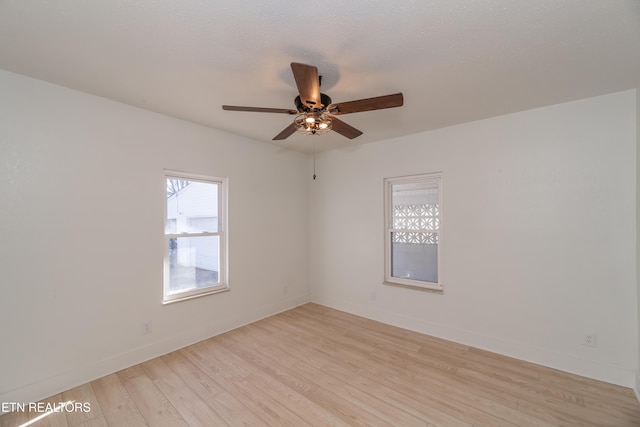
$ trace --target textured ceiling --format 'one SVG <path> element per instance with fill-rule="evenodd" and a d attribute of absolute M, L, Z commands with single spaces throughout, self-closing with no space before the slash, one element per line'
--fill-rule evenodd
<path fill-rule="evenodd" d="M 294 108 L 293 100 L 297 93 L 289 65 L 293 61 L 316 65 L 322 77 L 322 90 L 337 102 L 403 92 L 406 104 L 399 108 L 340 116 L 344 121 L 365 132 L 353 142 L 333 132 L 320 136 L 295 135 L 277 145 L 309 152 L 314 141 L 317 150 L 347 147 L 551 104 L 637 87 L 640 80 L 640 0 L 413 0 L 393 2 L 386 0 L 326 0 L 321 2 L 236 0 L 112 0 L 108 1 L 46 0 L 0 0 L 0 68 L 269 143 L 293 118 L 287 115 L 222 111 L 221 104 L 284 108 Z"/>

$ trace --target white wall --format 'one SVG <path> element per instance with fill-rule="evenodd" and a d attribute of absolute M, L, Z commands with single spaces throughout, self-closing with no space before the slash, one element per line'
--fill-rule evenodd
<path fill-rule="evenodd" d="M 0 70 L 0 312 L 0 401 L 35 400 L 257 319 L 308 301 L 308 157 L 281 149 Z M 163 168 L 229 178 L 230 292 L 162 306 L 163 216 L 165 193 Z M 143 336 L 141 322 L 152 320 L 154 332 Z"/>
<path fill-rule="evenodd" d="M 636 167 L 636 251 L 636 278 L 638 289 L 637 295 L 638 299 L 638 307 L 640 307 L 640 170 L 637 165 L 640 165 L 640 82 L 636 91 Z M 640 400 L 640 350 L 639 348 L 638 357 L 638 365 L 636 373 L 635 385 L 634 390 L 637 398 Z M 638 333 L 640 333 L 640 308 L 638 311 Z M 638 344 L 640 347 L 640 335 L 638 336 Z"/>
<path fill-rule="evenodd" d="M 638 337 L 636 269 L 636 130 L 635 91 L 629 91 L 488 119 L 392 140 L 323 153 L 317 157 L 318 179 L 311 184 L 312 197 L 310 215 L 312 301 L 400 326 L 610 382 L 631 387 L 638 362 Z M 383 285 L 383 178 L 431 172 L 443 172 L 442 241 L 444 295 Z M 582 346 L 584 332 L 597 333 L 597 348 Z"/>

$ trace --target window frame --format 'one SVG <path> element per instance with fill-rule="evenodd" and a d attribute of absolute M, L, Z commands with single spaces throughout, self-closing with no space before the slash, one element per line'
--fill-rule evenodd
<path fill-rule="evenodd" d="M 384 284 L 391 285 L 400 286 L 442 293 L 443 289 L 442 233 L 443 225 L 442 182 L 443 172 L 435 172 L 415 175 L 388 178 L 384 178 Z M 393 206 L 392 189 L 394 185 L 401 184 L 421 183 L 426 181 L 433 182 L 437 182 L 438 200 L 438 229 L 434 230 L 428 230 L 428 232 L 437 234 L 438 238 L 437 259 L 436 263 L 437 267 L 437 282 L 430 282 L 392 276 L 392 237 L 394 232 L 403 231 L 407 231 L 404 229 L 393 229 Z"/>
<path fill-rule="evenodd" d="M 228 208 L 227 204 L 228 196 L 228 179 L 198 174 L 169 170 L 164 170 L 163 178 L 164 186 L 164 208 L 163 237 L 164 249 L 163 272 L 163 304 L 187 300 L 217 293 L 229 290 L 228 255 Z M 214 184 L 218 184 L 218 226 L 216 232 L 200 232 L 166 233 L 168 207 L 166 193 L 167 179 L 175 179 Z M 218 281 L 215 285 L 175 292 L 170 292 L 170 265 L 169 242 L 171 238 L 190 237 L 206 237 L 216 235 L 219 239 L 219 262 Z"/>

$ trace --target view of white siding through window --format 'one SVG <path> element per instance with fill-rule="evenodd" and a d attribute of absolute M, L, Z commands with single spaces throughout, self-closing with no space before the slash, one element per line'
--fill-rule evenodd
<path fill-rule="evenodd" d="M 165 231 L 167 238 L 169 261 L 169 282 L 168 293 L 182 292 L 194 289 L 219 285 L 220 259 L 220 243 L 218 215 L 219 211 L 219 184 L 214 182 L 204 182 L 179 179 L 168 177 L 167 182 L 166 224 Z"/>
<path fill-rule="evenodd" d="M 394 183 L 391 187 L 391 277 L 434 283 L 438 283 L 438 251 L 440 220 L 438 181 L 426 179 L 418 182 Z"/>

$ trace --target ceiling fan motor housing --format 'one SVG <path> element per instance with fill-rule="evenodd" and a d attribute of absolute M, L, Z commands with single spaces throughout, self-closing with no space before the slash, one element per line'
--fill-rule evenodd
<path fill-rule="evenodd" d="M 296 107 L 299 112 L 308 112 L 316 110 L 323 110 L 332 103 L 331 99 L 328 95 L 321 93 L 320 96 L 320 101 L 321 101 L 320 105 L 313 106 L 309 106 L 302 102 L 300 96 L 295 97 L 295 103 Z"/>

